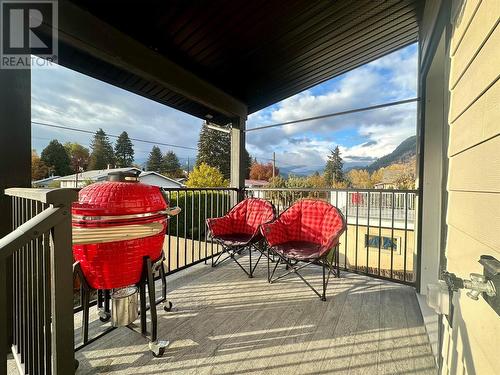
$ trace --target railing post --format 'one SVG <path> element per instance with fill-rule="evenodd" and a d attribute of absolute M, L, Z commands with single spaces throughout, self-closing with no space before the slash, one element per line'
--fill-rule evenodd
<path fill-rule="evenodd" d="M 29 68 L 12 70 L 0 69 L 0 129 L 0 235 L 0 239 L 12 230 L 12 221 L 10 199 L 3 193 L 7 187 L 22 186 L 26 187 L 31 186 L 31 72 Z M 3 353 L 10 350 L 12 343 L 12 325 L 13 319 L 12 308 L 12 257 L 3 261 L 1 272 L 0 292 L 4 298 L 0 303 L 0 318 L 1 322 L 0 333 L 0 375 L 5 367 Z"/>
<path fill-rule="evenodd" d="M 53 358 L 52 366 L 54 375 L 59 375 L 74 374 L 75 370 L 74 351 L 73 289 L 72 265 L 73 261 L 72 250 L 71 202 L 64 204 L 66 219 L 57 224 L 52 230 L 52 237 L 53 245 L 51 251 L 51 275 L 52 341 L 51 345 Z"/>
<path fill-rule="evenodd" d="M 7 334 L 9 327 L 7 316 L 8 305 L 7 302 L 6 267 L 6 261 L 1 259 L 0 260 L 0 375 L 7 374 L 7 353 L 9 353 L 8 334 Z"/>

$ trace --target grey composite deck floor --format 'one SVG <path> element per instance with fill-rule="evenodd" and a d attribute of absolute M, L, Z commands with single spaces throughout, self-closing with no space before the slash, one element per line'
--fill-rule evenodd
<path fill-rule="evenodd" d="M 322 303 L 299 279 L 293 277 L 271 285 L 266 282 L 266 266 L 258 265 L 255 279 L 250 279 L 232 262 L 213 269 L 205 265 L 196 266 L 169 284 L 169 299 L 174 303 L 174 312 L 165 312 L 159 308 L 159 337 L 172 342 L 162 358 L 153 358 L 148 350 L 147 341 L 139 334 L 127 328 L 116 329 L 79 351 L 76 356 L 80 363 L 78 374 L 289 374 L 436 374 L 435 362 L 419 310 L 414 290 L 409 287 L 344 272 L 341 279 L 331 279 L 327 301 Z M 305 274 L 319 286 L 321 282 L 321 271 L 313 268 Z M 93 322 L 93 330 L 102 329 L 97 322 Z"/>

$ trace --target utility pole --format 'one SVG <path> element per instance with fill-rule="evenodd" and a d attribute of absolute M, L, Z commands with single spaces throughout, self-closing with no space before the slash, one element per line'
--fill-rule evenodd
<path fill-rule="evenodd" d="M 275 152 L 273 152 L 272 162 L 272 166 L 273 170 L 272 171 L 272 176 L 274 180 L 275 177 L 276 161 L 275 156 Z"/>
<path fill-rule="evenodd" d="M 189 177 L 190 171 L 190 160 L 188 156 L 187 161 L 187 177 Z"/>

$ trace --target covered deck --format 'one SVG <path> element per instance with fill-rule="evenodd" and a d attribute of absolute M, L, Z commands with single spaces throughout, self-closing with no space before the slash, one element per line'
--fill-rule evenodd
<path fill-rule="evenodd" d="M 345 272 L 340 279 L 331 279 L 326 302 L 320 301 L 299 279 L 290 278 L 271 285 L 266 282 L 266 265 L 259 265 L 254 279 L 249 279 L 232 262 L 214 269 L 203 263 L 202 251 L 208 257 L 206 239 L 203 248 L 185 235 L 187 219 L 184 215 L 184 238 L 179 231 L 168 237 L 169 262 L 166 270 L 169 274 L 168 297 L 175 309 L 168 313 L 159 308 L 159 338 L 171 341 L 162 358 L 153 358 L 138 327 L 115 329 L 77 350 L 80 340 L 81 312 L 74 315 L 70 208 L 77 194 L 69 188 L 46 191 L 8 188 L 31 186 L 31 71 L 22 69 L 0 72 L 2 107 L 3 131 L 10 136 L 1 138 L 0 145 L 4 156 L 0 171 L 6 178 L 0 181 L 0 206 L 5 214 L 0 217 L 0 308 L 0 374 L 17 371 L 13 356 L 17 356 L 19 373 L 67 375 L 75 372 L 74 356 L 79 362 L 78 374 L 232 373 L 323 374 L 338 373 L 435 374 L 437 369 L 414 290 L 420 290 L 420 238 L 415 235 L 410 276 L 406 271 L 406 232 L 413 228 L 404 224 L 403 276 L 395 283 L 381 279 L 381 240 L 378 244 L 378 273 L 367 260 L 364 269 L 355 262 L 355 270 L 375 277 Z M 244 196 L 244 153 L 246 132 L 258 129 L 245 127 L 248 115 L 419 40 L 422 54 L 419 70 L 428 69 L 427 52 L 436 48 L 440 33 L 418 40 L 425 2 L 413 0 L 377 1 L 294 1 L 284 8 L 282 2 L 246 2 L 243 8 L 236 2 L 225 2 L 219 7 L 187 5 L 123 6 L 118 11 L 114 4 L 103 5 L 95 1 L 73 0 L 59 2 L 59 23 L 43 25 L 50 31 L 58 29 L 59 64 L 213 123 L 231 134 L 231 200 L 224 201 L 229 207 Z M 93 307 L 90 338 L 110 328 L 108 323 L 100 322 Z M 311 268 L 303 275 L 320 284 L 322 270 Z M 383 236 L 383 206 L 379 206 L 378 236 Z M 370 215 L 367 211 L 367 231 L 360 241 L 370 240 Z M 392 204 L 390 232 L 394 232 L 395 208 Z M 169 253 L 176 250 L 175 271 Z M 389 252 L 391 278 L 394 254 Z M 419 209 L 415 222 L 425 217 Z M 422 190 L 423 174 L 419 180 L 419 194 Z M 405 204 L 405 220 L 410 207 Z M 198 243 L 204 240 L 198 230 Z M 175 235 L 175 247 L 170 241 Z"/>
<path fill-rule="evenodd" d="M 331 279 L 326 302 L 322 302 L 295 276 L 273 284 L 267 284 L 265 262 L 257 267 L 255 278 L 248 279 L 232 261 L 214 268 L 202 263 L 168 277 L 168 299 L 174 303 L 173 311 L 168 312 L 158 309 L 159 338 L 170 340 L 170 344 L 162 358 L 153 358 L 148 349 L 148 341 L 141 336 L 139 326 L 135 332 L 128 328 L 118 328 L 75 353 L 80 363 L 78 374 L 118 373 L 123 374 L 243 374 L 247 373 L 290 374 L 358 374 L 436 374 L 436 365 L 421 316 L 414 288 L 344 271 L 340 279 Z M 321 285 L 321 268 L 313 267 L 303 273 L 317 284 Z M 91 336 L 110 326 L 103 324 L 95 316 L 91 326 Z M 79 340 L 80 316 L 75 314 L 76 341 Z"/>

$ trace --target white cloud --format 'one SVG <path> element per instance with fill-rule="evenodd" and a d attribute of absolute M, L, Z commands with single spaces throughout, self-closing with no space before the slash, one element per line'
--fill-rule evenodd
<path fill-rule="evenodd" d="M 324 164 L 327 154 L 332 147 L 339 145 L 344 158 L 347 163 L 363 161 L 366 163 L 389 153 L 408 137 L 415 134 L 416 126 L 416 103 L 375 110 L 288 125 L 282 127 L 248 133 L 247 141 L 250 145 L 250 150 L 259 156 L 268 157 L 273 151 L 277 151 L 277 158 L 288 164 L 320 166 Z M 411 98 L 416 96 L 417 51 L 414 45 L 406 49 L 398 51 L 348 73 L 342 77 L 324 85 L 322 90 L 311 89 L 280 102 L 270 109 L 265 109 L 251 115 L 248 122 L 249 128 L 268 124 L 286 122 L 306 118 L 403 99 Z M 310 138 L 309 142 L 295 142 L 302 137 Z"/>
<path fill-rule="evenodd" d="M 119 134 L 123 131 L 127 131 L 131 137 L 166 143 L 196 147 L 199 131 L 202 120 L 131 93 L 67 69 L 60 67 L 48 70 L 32 70 L 32 120 L 94 131 L 101 127 L 109 134 Z M 44 148 L 50 139 L 55 138 L 62 142 L 73 141 L 89 146 L 92 136 L 88 134 L 33 125 L 33 147 L 39 151 Z M 134 142 L 137 160 L 144 160 L 152 148 L 152 144 Z M 180 157 L 194 157 L 197 152 L 163 146 L 159 146 L 163 150 L 173 149 Z"/>
<path fill-rule="evenodd" d="M 125 129 L 133 137 L 162 142 L 196 147 L 201 120 L 73 71 L 60 67 L 50 70 L 32 70 L 32 119 L 90 130 L 101 128 L 111 134 L 118 134 Z M 277 153 L 278 164 L 298 172 L 313 168 L 322 169 L 330 148 L 339 145 L 346 162 L 369 161 L 389 153 L 402 141 L 415 133 L 416 104 L 409 104 L 400 106 L 348 115 L 328 118 L 254 132 L 247 133 L 247 148 L 252 155 L 264 160 L 270 158 L 273 152 Z M 291 121 L 416 96 L 417 46 L 410 46 L 350 72 L 329 82 L 289 98 L 271 107 L 250 115 L 248 119 L 248 127 Z M 91 135 L 33 126 L 34 146 L 40 151 L 52 137 L 64 141 L 77 141 L 88 146 Z M 136 157 L 144 160 L 153 145 L 135 142 Z M 175 150 L 182 157 L 195 157 L 195 151 Z M 169 147 L 161 147 L 164 151 Z"/>

